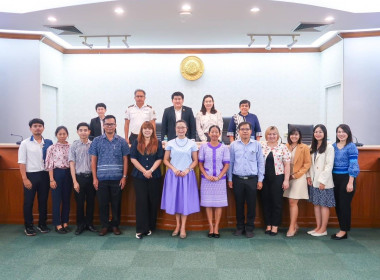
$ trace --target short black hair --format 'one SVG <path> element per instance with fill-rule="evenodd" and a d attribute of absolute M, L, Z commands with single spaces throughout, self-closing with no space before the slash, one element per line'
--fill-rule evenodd
<path fill-rule="evenodd" d="M 104 123 L 106 119 L 114 119 L 116 124 L 116 117 L 112 115 L 106 115 L 104 119 L 103 120 Z"/>
<path fill-rule="evenodd" d="M 44 128 L 44 122 L 43 120 L 38 118 L 35 118 L 29 121 L 29 127 L 32 127 L 33 124 L 41 124 Z"/>
<path fill-rule="evenodd" d="M 98 107 L 104 107 L 102 108 L 107 109 L 106 105 L 103 103 L 97 103 L 95 107 L 95 109 L 96 111 Z"/>
<path fill-rule="evenodd" d="M 288 134 L 287 139 L 289 145 L 293 143 L 292 142 L 290 138 L 290 136 L 295 134 L 295 132 L 298 132 L 299 134 L 299 138 L 297 143 L 300 144 L 301 144 L 302 140 L 302 135 L 301 131 L 298 127 L 294 127 L 290 129 Z"/>
<path fill-rule="evenodd" d="M 143 92 L 144 94 L 144 96 L 146 96 L 146 92 L 142 89 L 136 89 L 134 92 L 134 96 L 136 96 L 136 93 L 139 92 Z"/>
<path fill-rule="evenodd" d="M 77 129 L 78 131 L 80 127 L 84 126 L 88 128 L 90 131 L 90 127 L 89 124 L 85 122 L 82 122 L 77 125 Z"/>
<path fill-rule="evenodd" d="M 171 97 L 172 99 L 173 100 L 175 96 L 180 96 L 183 100 L 184 98 L 184 94 L 183 93 L 178 91 L 179 92 L 174 92 Z"/>
<path fill-rule="evenodd" d="M 65 126 L 58 126 L 55 131 L 55 136 L 57 136 L 58 132 L 63 129 L 67 134 L 68 135 L 69 135 L 68 130 Z"/>
<path fill-rule="evenodd" d="M 249 125 L 250 130 L 252 130 L 252 124 L 248 122 L 241 122 L 240 124 L 239 122 L 238 129 L 239 131 L 241 127 L 241 126 L 245 125 Z"/>
<path fill-rule="evenodd" d="M 249 108 L 251 104 L 249 100 L 243 99 L 245 100 L 241 100 L 239 104 L 239 108 L 242 104 L 248 104 Z"/>

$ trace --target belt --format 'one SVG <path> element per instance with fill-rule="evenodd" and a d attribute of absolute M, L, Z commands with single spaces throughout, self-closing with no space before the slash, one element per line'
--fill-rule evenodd
<path fill-rule="evenodd" d="M 237 178 L 245 180 L 257 178 L 257 175 L 242 176 L 234 175 L 233 173 L 233 176 L 237 177 Z"/>
<path fill-rule="evenodd" d="M 92 176 L 92 173 L 79 173 L 75 175 L 83 177 L 87 178 Z"/>

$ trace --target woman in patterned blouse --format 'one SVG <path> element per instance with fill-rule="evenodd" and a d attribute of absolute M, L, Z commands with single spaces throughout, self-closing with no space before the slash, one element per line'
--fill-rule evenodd
<path fill-rule="evenodd" d="M 68 158 L 70 146 L 66 140 L 68 136 L 68 129 L 64 126 L 59 126 L 55 132 L 58 142 L 48 148 L 45 163 L 45 167 L 49 172 L 50 182 L 50 186 L 52 190 L 53 218 L 53 224 L 57 233 L 64 234 L 70 231 L 68 226 L 70 207 L 70 201 L 72 185 L 72 179 L 70 175 L 69 162 Z M 62 212 L 61 209 L 61 203 L 62 205 Z"/>
<path fill-rule="evenodd" d="M 196 115 L 196 130 L 200 140 L 203 142 L 210 141 L 209 128 L 213 125 L 217 125 L 223 132 L 223 119 L 221 113 L 215 109 L 213 96 L 209 95 L 205 95 L 202 102 L 202 106 L 200 111 Z M 221 135 L 218 140 L 221 141 Z"/>
<path fill-rule="evenodd" d="M 265 132 L 265 137 L 266 141 L 261 142 L 263 153 L 265 157 L 265 176 L 263 182 L 263 187 L 261 191 L 264 218 L 266 226 L 265 233 L 274 236 L 278 234 L 278 227 L 281 223 L 282 215 L 282 211 L 283 191 L 289 188 L 290 165 L 291 155 L 287 147 L 279 141 L 279 130 L 274 126 L 270 126 Z"/>
<path fill-rule="evenodd" d="M 351 202 L 355 192 L 356 186 L 356 178 L 359 174 L 358 155 L 358 149 L 352 141 L 352 134 L 349 126 L 345 124 L 340 124 L 336 130 L 336 143 L 333 144 L 335 154 L 333 172 L 333 179 L 335 187 L 334 192 L 336 203 L 336 211 L 339 223 L 340 229 L 338 233 L 332 235 L 331 238 L 335 240 L 347 239 L 347 233 L 350 229 L 351 223 Z"/>

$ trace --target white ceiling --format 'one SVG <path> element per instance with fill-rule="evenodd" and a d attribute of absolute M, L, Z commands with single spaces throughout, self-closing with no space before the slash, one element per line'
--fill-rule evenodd
<path fill-rule="evenodd" d="M 45 32 L 50 30 L 43 25 L 74 25 L 85 35 L 119 35 L 130 34 L 128 41 L 131 48 L 154 47 L 246 47 L 250 40 L 246 33 L 261 34 L 265 33 L 278 34 L 291 34 L 293 29 L 301 22 L 324 23 L 326 16 L 333 16 L 336 22 L 321 33 L 297 32 L 301 35 L 294 47 L 309 46 L 318 47 L 337 31 L 380 29 L 380 13 L 353 13 L 308 5 L 280 1 L 260 0 L 188 0 L 184 1 L 172 0 L 121 0 L 115 1 L 88 4 L 50 9 L 20 14 L 10 13 L 0 13 L 0 29 Z M 60 38 L 66 42 L 60 43 L 69 48 L 83 48 L 82 39 L 77 35 L 61 35 Z M 189 4 L 192 9 L 192 16 L 182 23 L 179 13 L 183 4 Z M 290 37 L 274 37 L 272 43 L 276 46 L 284 46 L 292 41 Z M 94 43 L 94 47 L 106 47 L 107 39 L 88 39 L 88 43 Z M 267 41 L 265 37 L 258 37 L 252 47 L 261 47 L 266 45 Z M 120 39 L 111 39 L 111 48 L 124 46 Z M 121 15 L 117 15 L 114 11 L 117 7 L 123 8 L 125 12 Z M 54 16 L 58 20 L 53 24 L 46 19 L 50 16 Z M 249 12 L 252 7 L 259 7 L 260 11 L 256 13 Z M 11 2 L 12 0 L 4 0 L 1 2 Z M 53 38 L 58 43 L 59 39 Z"/>

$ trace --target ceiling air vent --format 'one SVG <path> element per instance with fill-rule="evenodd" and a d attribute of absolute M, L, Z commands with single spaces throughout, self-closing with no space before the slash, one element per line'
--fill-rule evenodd
<path fill-rule="evenodd" d="M 57 35 L 67 35 L 84 34 L 74 26 L 72 25 L 62 25 L 58 26 L 52 25 L 44 25 L 44 27 L 46 27 L 50 29 L 51 31 Z"/>
<path fill-rule="evenodd" d="M 326 24 L 324 23 L 302 23 L 302 22 L 292 31 L 294 32 L 298 31 L 299 32 L 321 32 L 331 25 L 331 23 Z"/>

